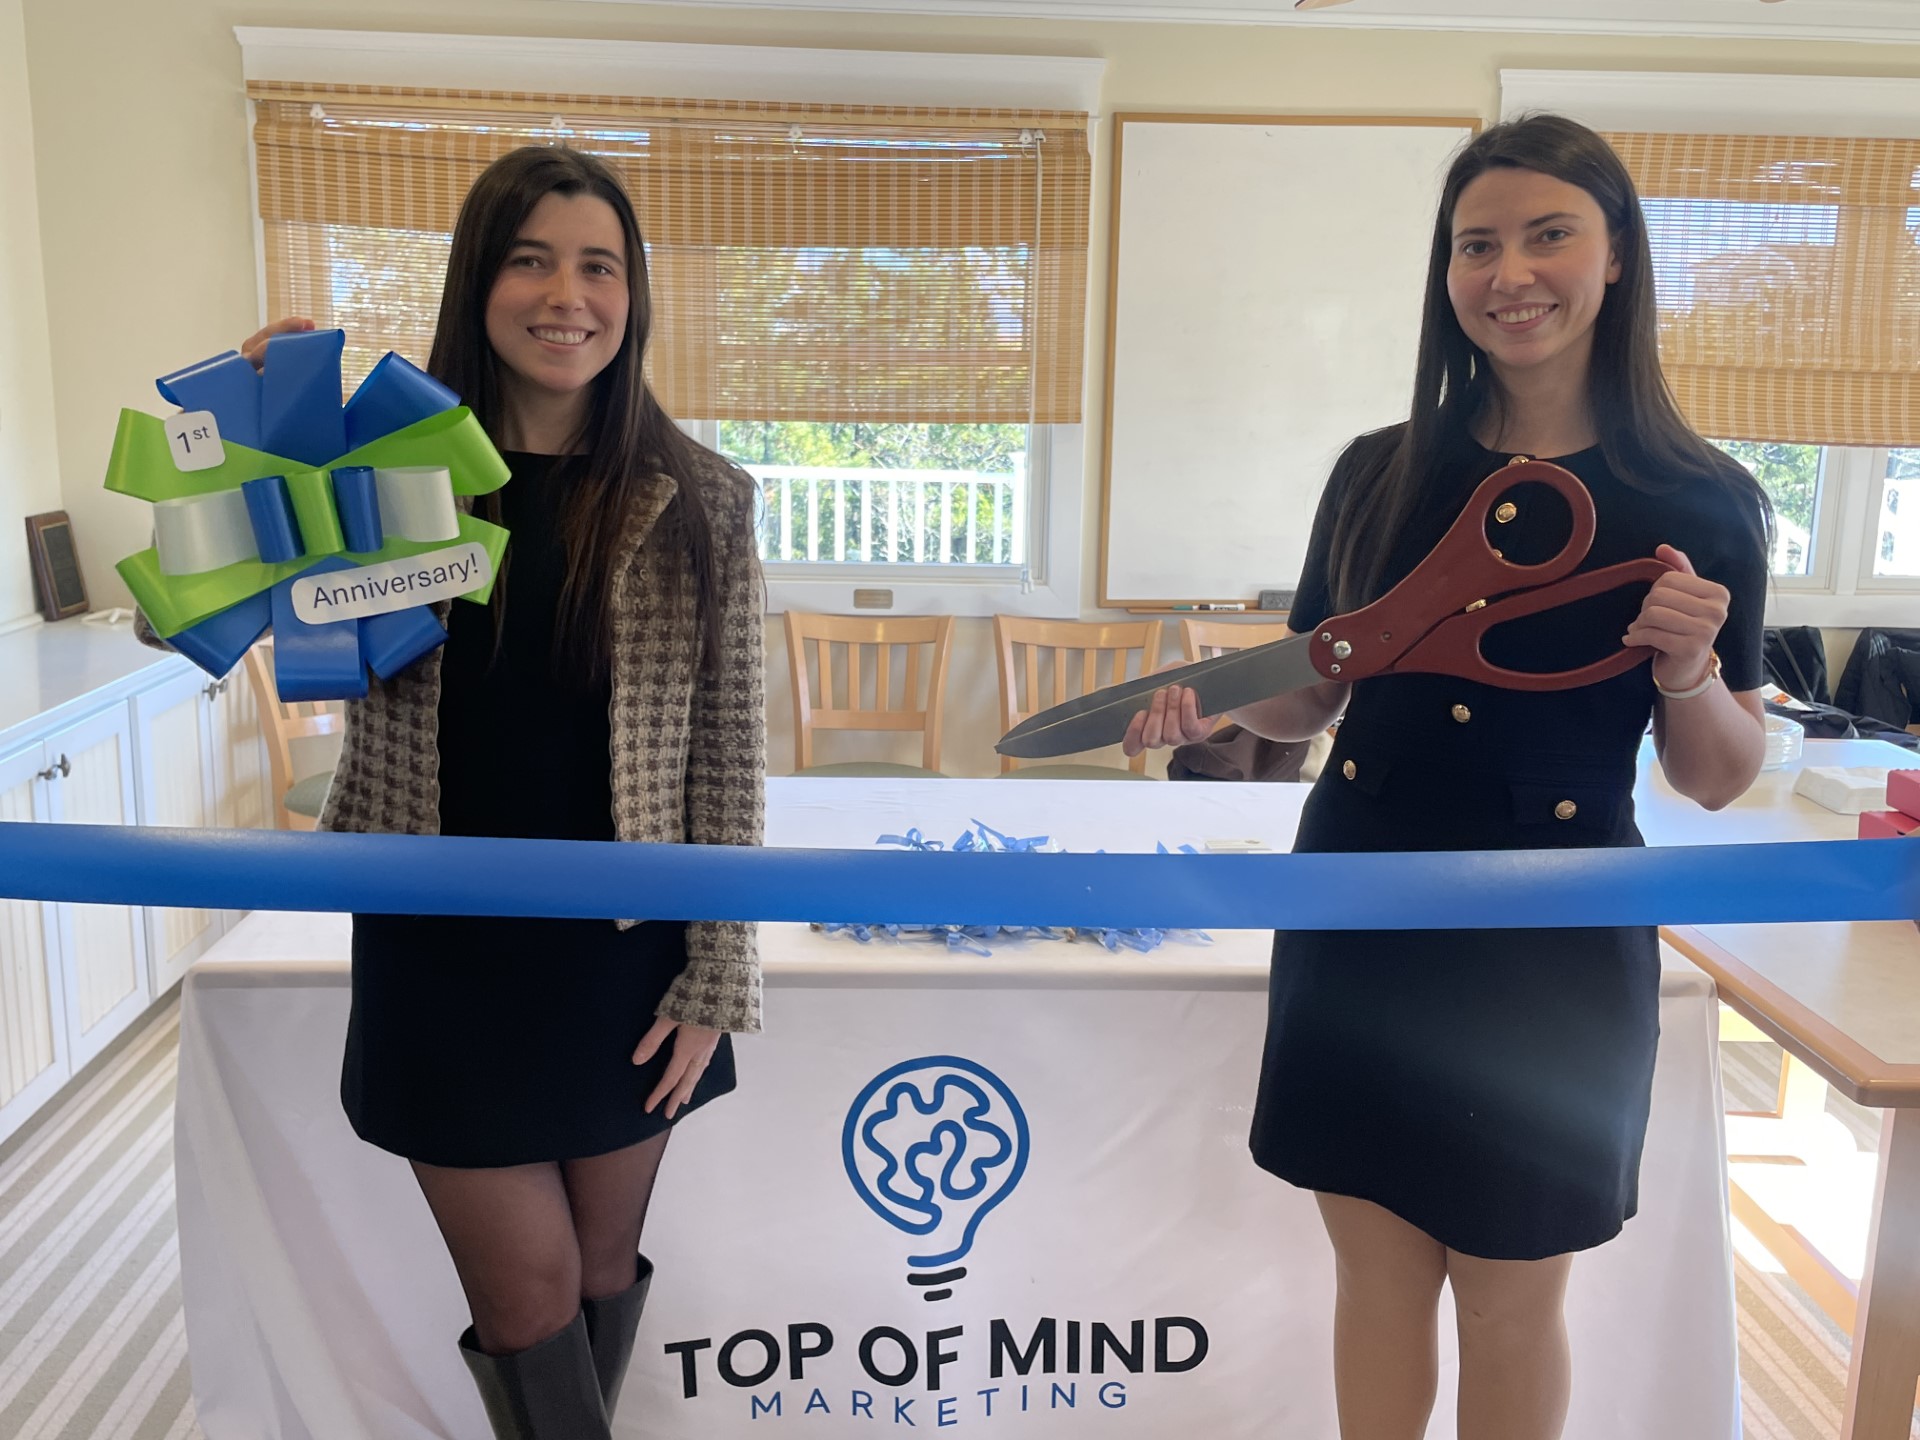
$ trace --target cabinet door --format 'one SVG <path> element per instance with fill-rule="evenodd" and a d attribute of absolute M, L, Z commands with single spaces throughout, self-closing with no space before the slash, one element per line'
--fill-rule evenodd
<path fill-rule="evenodd" d="M 212 704 L 212 751 L 213 823 L 223 828 L 264 829 L 274 826 L 267 747 L 254 690 L 242 669 L 238 667 L 216 685 Z M 220 911 L 222 932 L 238 924 L 245 911 Z"/>
<path fill-rule="evenodd" d="M 214 703 L 218 684 L 195 669 L 133 697 L 139 823 L 146 826 L 205 828 L 214 825 Z M 163 995 L 224 928 L 220 912 L 200 909 L 146 907 L 144 914 L 146 948 L 149 956 L 151 994 Z"/>
<path fill-rule="evenodd" d="M 0 899 L 0 1140 L 4 1140 L 61 1086 L 71 1073 L 67 1052 L 56 906 L 34 901 Z M 32 822 L 46 820 L 46 750 L 38 743 L 0 758 L 0 821 Z"/>
<path fill-rule="evenodd" d="M 214 823 L 223 828 L 270 828 L 273 822 L 269 797 L 270 784 L 265 740 L 254 691 L 239 668 L 217 683 L 212 705 L 212 767 Z"/>
<path fill-rule="evenodd" d="M 68 1044 L 72 1067 L 80 1069 L 143 1011 L 150 994 L 142 911 L 125 905 L 62 904 L 58 918 Z M 136 819 L 131 712 L 123 703 L 46 737 L 46 760 L 57 778 L 48 780 L 49 818 L 55 822 L 101 825 L 131 825 Z"/>

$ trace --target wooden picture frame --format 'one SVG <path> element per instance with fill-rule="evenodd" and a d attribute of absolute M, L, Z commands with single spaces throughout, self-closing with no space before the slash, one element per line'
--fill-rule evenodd
<path fill-rule="evenodd" d="M 27 517 L 26 526 L 37 604 L 42 616 L 49 621 L 62 619 L 88 611 L 90 607 L 68 513 L 60 511 Z"/>

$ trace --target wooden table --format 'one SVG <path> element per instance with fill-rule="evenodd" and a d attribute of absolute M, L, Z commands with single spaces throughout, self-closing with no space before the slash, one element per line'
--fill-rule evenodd
<path fill-rule="evenodd" d="M 1795 1141 L 1824 1110 L 1826 1084 L 1858 1103 L 1884 1110 L 1870 1221 L 1857 1295 L 1850 1279 L 1792 1228 L 1780 1225 L 1735 1184 L 1734 1211 L 1853 1339 L 1841 1440 L 1908 1440 L 1920 1376 L 1920 927 L 1906 922 L 1684 927 L 1665 931 L 1667 941 L 1713 976 L 1725 1003 L 1789 1052 L 1771 1156 L 1790 1164 L 1798 1159 Z M 1763 774 L 1746 795 L 1722 812 L 1706 813 L 1674 793 L 1649 758 L 1637 790 L 1642 830 L 1655 845 L 1848 838 L 1857 833 L 1855 817 L 1836 815 L 1792 792 L 1799 768 L 1810 764 L 1920 769 L 1920 755 L 1877 741 L 1809 741 L 1797 766 Z M 1742 1150 L 1740 1120 L 1729 1120 L 1729 1149 Z"/>

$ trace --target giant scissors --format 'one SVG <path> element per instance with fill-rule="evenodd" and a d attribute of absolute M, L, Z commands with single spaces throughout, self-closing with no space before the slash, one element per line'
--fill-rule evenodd
<path fill-rule="evenodd" d="M 1621 674 L 1653 658 L 1652 649 L 1630 646 L 1582 667 L 1554 672 L 1517 671 L 1494 665 L 1481 653 L 1484 636 L 1496 626 L 1631 584 L 1653 582 L 1672 568 L 1652 557 L 1573 574 L 1588 554 L 1597 527 L 1593 499 L 1575 474 L 1551 463 L 1520 459 L 1485 479 L 1438 544 L 1401 582 L 1368 606 L 1329 618 L 1312 631 L 1087 693 L 1029 717 L 1002 737 L 995 749 L 1023 760 L 1063 755 L 1118 743 L 1158 690 L 1173 684 L 1193 689 L 1201 714 L 1215 715 L 1327 681 L 1345 683 L 1391 674 L 1425 673 L 1454 676 L 1514 690 L 1553 691 L 1583 687 Z M 1488 538 L 1488 521 L 1507 523 L 1514 509 L 1499 496 L 1528 481 L 1546 486 L 1563 496 L 1572 514 L 1572 532 L 1558 553 L 1540 564 L 1520 565 L 1507 560 Z"/>

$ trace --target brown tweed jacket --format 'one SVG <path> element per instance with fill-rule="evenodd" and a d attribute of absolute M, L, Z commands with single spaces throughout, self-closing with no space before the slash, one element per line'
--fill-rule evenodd
<path fill-rule="evenodd" d="M 620 841 L 756 845 L 763 835 L 765 748 L 763 593 L 755 540 L 753 481 L 714 456 L 696 477 L 713 518 L 716 565 L 723 594 L 720 653 L 704 673 L 700 666 L 700 626 L 690 566 L 684 549 L 657 524 L 678 488 L 675 478 L 657 474 L 626 517 L 622 547 L 631 558 L 614 585 L 611 779 L 616 833 Z M 442 652 L 436 651 L 388 683 L 373 679 L 366 699 L 348 702 L 345 743 L 320 822 L 325 830 L 432 835 L 439 830 L 438 729 Z M 689 964 L 664 998 L 658 1014 L 675 1021 L 735 1032 L 760 1030 L 760 968 L 752 923 L 695 921 L 688 926 Z"/>

